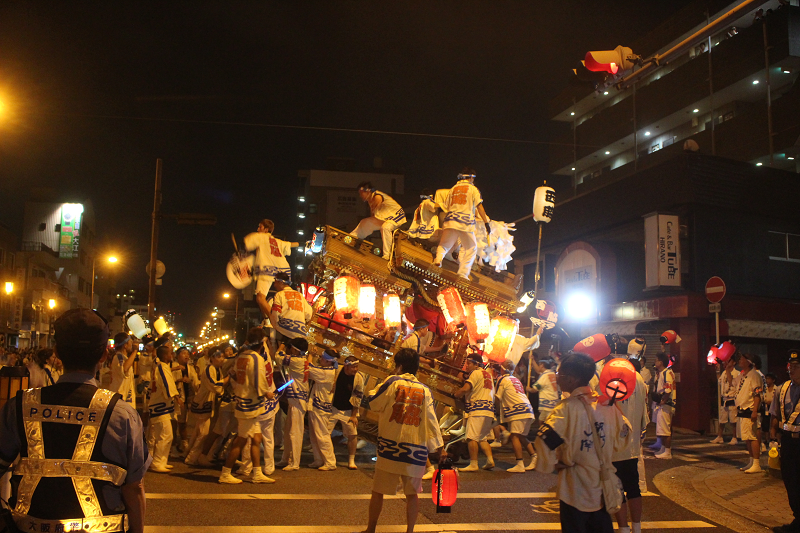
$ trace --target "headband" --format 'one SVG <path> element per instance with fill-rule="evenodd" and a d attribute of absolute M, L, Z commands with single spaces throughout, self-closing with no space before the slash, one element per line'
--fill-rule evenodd
<path fill-rule="evenodd" d="M 477 176 L 474 174 L 458 174 L 458 180 L 474 179 Z"/>
<path fill-rule="evenodd" d="M 323 359 L 327 361 L 332 362 L 334 363 L 333 368 L 338 369 L 338 358 L 330 354 L 326 351 L 323 351 L 320 356 Z"/>
<path fill-rule="evenodd" d="M 432 195 L 420 195 L 420 199 L 431 199 L 433 198 Z"/>
<path fill-rule="evenodd" d="M 342 364 L 345 366 L 354 366 L 359 364 L 359 361 L 357 360 L 353 361 L 346 361 Z"/>
<path fill-rule="evenodd" d="M 131 338 L 130 336 L 126 336 L 125 338 L 118 343 L 115 340 L 114 346 L 115 344 L 115 348 L 117 348 L 121 347 L 127 343 Z"/>
<path fill-rule="evenodd" d="M 430 324 L 424 324 L 426 325 L 415 326 L 414 325 L 413 330 L 416 331 L 426 328 L 430 326 Z"/>

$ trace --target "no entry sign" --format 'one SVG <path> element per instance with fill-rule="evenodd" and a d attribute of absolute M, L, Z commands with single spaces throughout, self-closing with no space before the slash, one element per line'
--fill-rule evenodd
<path fill-rule="evenodd" d="M 724 297 L 726 293 L 726 287 L 724 282 L 720 277 L 714 276 L 708 280 L 705 286 L 705 293 L 709 302 L 714 303 L 720 302 Z"/>

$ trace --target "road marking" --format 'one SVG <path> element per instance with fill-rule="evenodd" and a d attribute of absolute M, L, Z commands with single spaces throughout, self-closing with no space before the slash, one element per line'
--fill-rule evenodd
<path fill-rule="evenodd" d="M 147 500 L 157 499 L 190 500 L 316 500 L 334 499 L 339 500 L 369 500 L 372 494 L 309 494 L 305 493 L 299 494 L 287 493 L 283 494 L 265 493 L 147 493 Z M 458 499 L 531 499 L 556 498 L 556 492 L 544 492 L 518 493 L 458 493 Z M 648 497 L 659 497 L 658 493 L 644 492 L 641 496 Z M 391 495 L 383 497 L 389 499 L 403 499 L 401 495 Z"/>
<path fill-rule="evenodd" d="M 350 533 L 363 527 L 358 525 L 340 526 L 327 525 L 315 526 L 271 526 L 145 526 L 144 533 L 201 533 L 205 531 L 219 533 L 241 533 L 244 529 L 249 533 Z M 494 530 L 501 531 L 561 531 L 559 522 L 515 523 L 494 522 L 496 523 L 487 523 L 416 524 L 415 531 L 421 532 L 478 531 Z M 643 529 L 653 530 L 715 528 L 715 525 L 701 521 L 654 521 L 641 523 Z M 404 533 L 407 529 L 406 525 L 378 525 L 377 531 L 383 533 Z"/>

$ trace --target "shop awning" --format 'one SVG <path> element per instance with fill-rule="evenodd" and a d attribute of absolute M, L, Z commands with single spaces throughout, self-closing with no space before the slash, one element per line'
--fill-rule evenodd
<path fill-rule="evenodd" d="M 795 340 L 800 341 L 800 324 L 796 323 L 787 323 L 726 319 L 728 327 L 728 335 L 734 337 L 766 338 L 770 339 L 791 340 Z"/>
<path fill-rule="evenodd" d="M 582 329 L 583 337 L 599 333 L 606 334 L 615 333 L 624 337 L 634 337 L 636 334 L 636 326 L 642 321 L 619 321 L 615 322 L 599 323 L 595 325 L 585 326 Z"/>

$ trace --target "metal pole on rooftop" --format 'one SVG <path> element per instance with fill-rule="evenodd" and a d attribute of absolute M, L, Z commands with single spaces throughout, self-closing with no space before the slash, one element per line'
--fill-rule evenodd
<path fill-rule="evenodd" d="M 573 195 L 577 195 L 577 113 L 573 117 L 572 125 L 573 139 L 573 150 L 572 179 Z M 575 108 L 576 100 L 573 96 L 573 111 Z"/>
<path fill-rule="evenodd" d="M 762 26 L 765 66 L 765 83 L 766 81 L 768 132 L 769 160 L 769 165 L 773 167 L 773 155 L 774 151 L 773 128 L 771 98 L 770 71 L 769 56 L 769 51 L 770 47 L 768 43 L 768 37 L 766 19 L 762 19 Z"/>
<path fill-rule="evenodd" d="M 634 170 L 636 171 L 638 168 L 638 134 L 637 130 L 638 126 L 637 124 L 636 101 L 636 81 L 634 81 L 632 85 L 632 89 L 633 93 L 632 95 L 633 117 L 634 150 Z"/>
<path fill-rule="evenodd" d="M 160 211 L 161 205 L 161 191 L 162 159 L 157 159 L 155 183 L 154 206 L 152 216 L 151 243 L 149 270 L 148 314 L 151 324 L 155 319 L 155 298 L 156 276 L 156 270 L 159 230 L 159 224 L 161 215 Z"/>

